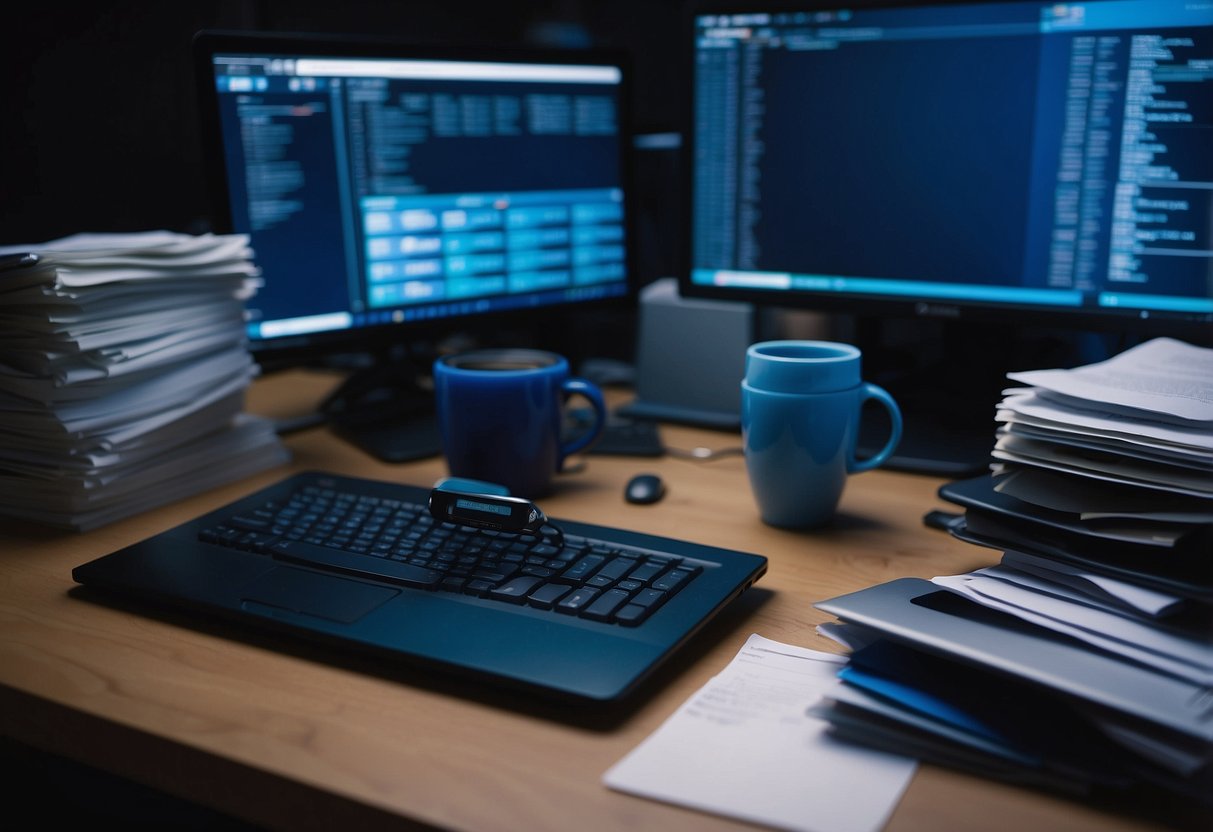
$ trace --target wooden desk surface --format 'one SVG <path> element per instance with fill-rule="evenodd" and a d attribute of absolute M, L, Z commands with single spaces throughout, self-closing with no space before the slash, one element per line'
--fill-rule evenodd
<path fill-rule="evenodd" d="M 440 458 L 402 465 L 380 464 L 319 428 L 288 437 L 294 464 L 87 534 L 64 533 L 12 522 L 0 526 L 0 733 L 274 829 L 428 826 L 467 830 L 746 829 L 744 824 L 610 791 L 600 777 L 729 661 L 751 633 L 835 653 L 840 648 L 813 630 L 831 617 L 814 609 L 813 602 L 900 576 L 952 574 L 995 562 L 997 555 L 922 526 L 923 512 L 942 505 L 934 494 L 941 480 L 878 470 L 851 478 L 835 525 L 816 532 L 783 532 L 761 524 L 750 497 L 740 456 L 710 461 L 589 456 L 581 469 L 561 476 L 558 492 L 542 502 L 548 515 L 628 528 L 765 554 L 770 572 L 709 633 L 680 656 L 639 704 L 613 722 L 542 710 L 495 695 L 366 665 L 333 663 L 292 643 L 246 638 L 221 626 L 197 627 L 172 613 L 156 616 L 70 597 L 72 567 L 215 508 L 298 470 L 319 469 L 428 486 L 447 472 Z M 887 830 L 1101 830 L 1159 828 L 1162 823 L 1057 797 L 922 765 L 887 826 Z M 336 381 L 321 374 L 289 373 L 260 380 L 251 391 L 249 409 L 278 418 L 307 411 Z M 668 483 L 668 496 L 655 506 L 628 506 L 621 497 L 626 479 L 643 469 L 659 471 Z M 674 448 L 737 446 L 737 435 L 664 425 L 663 438 Z"/>

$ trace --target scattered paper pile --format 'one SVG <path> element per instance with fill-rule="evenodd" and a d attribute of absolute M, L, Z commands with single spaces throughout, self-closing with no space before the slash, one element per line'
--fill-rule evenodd
<path fill-rule="evenodd" d="M 193 236 L 166 232 L 135 234 L 88 234 L 0 253 L 0 514 L 84 531 L 284 463 L 289 458 L 269 422 L 243 413 L 244 393 L 257 370 L 245 343 L 244 302 L 259 286 L 246 235 Z"/>
<path fill-rule="evenodd" d="M 1152 790 L 1206 815 L 1213 803 L 1213 351 L 1159 338 L 1088 368 L 1010 374 L 1029 388 L 1009 390 L 1001 406 L 993 474 L 943 485 L 939 496 L 965 509 L 948 526 L 955 537 L 1003 552 L 999 565 L 960 575 L 894 581 L 817 604 L 840 619 L 821 628 L 852 650 L 838 693 L 821 712 L 840 735 L 862 743 L 1013 781 L 1077 792 Z"/>
<path fill-rule="evenodd" d="M 1011 379 L 1030 386 L 1008 390 L 996 416 L 1001 423 L 994 452 L 1000 491 L 1034 497 L 1041 506 L 1060 501 L 1063 511 L 1076 506 L 1096 520 L 1110 515 L 1182 523 L 1189 513 L 1206 522 L 1213 511 L 1213 350 L 1159 337 L 1106 361 L 1073 370 L 1046 370 L 1008 374 Z M 1128 507 L 1117 507 L 1109 494 L 1119 494 Z M 1189 511 L 1160 510 L 1162 506 L 1193 509 Z M 1030 484 L 1017 483 L 1022 472 Z"/>
<path fill-rule="evenodd" d="M 1213 350 L 1160 337 L 1103 362 L 1071 370 L 1048 370 L 1008 374 L 1010 378 L 1031 386 L 1009 389 L 996 415 L 999 422 L 992 477 L 947 486 L 945 497 L 966 507 L 963 526 L 952 530 L 974 542 L 1000 549 L 1036 553 L 1133 584 L 1213 603 L 1213 388 Z"/>

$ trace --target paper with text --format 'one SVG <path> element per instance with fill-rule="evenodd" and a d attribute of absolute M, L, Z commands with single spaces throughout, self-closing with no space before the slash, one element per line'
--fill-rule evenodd
<path fill-rule="evenodd" d="M 603 775 L 609 788 L 783 829 L 811 832 L 873 832 L 883 827 L 916 769 L 915 760 L 846 744 L 827 735 L 828 723 L 805 712 L 839 684 L 836 673 L 846 662 L 846 657 L 787 645 L 753 634 L 728 667 L 697 692 L 652 735 Z"/>
<path fill-rule="evenodd" d="M 1161 418 L 1208 423 L 1213 422 L 1213 350 L 1162 337 L 1134 347 L 1108 360 L 1070 370 L 1059 369 L 1009 373 L 1007 378 L 1076 399 L 1099 403 L 1107 408 L 1127 408 L 1133 411 L 1148 411 Z"/>

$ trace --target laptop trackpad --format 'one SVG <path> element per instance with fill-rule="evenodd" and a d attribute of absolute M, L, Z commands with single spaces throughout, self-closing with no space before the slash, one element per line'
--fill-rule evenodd
<path fill-rule="evenodd" d="M 246 610 L 272 616 L 275 611 L 287 611 L 311 615 L 343 623 L 352 623 L 398 594 L 399 590 L 280 565 L 256 579 L 243 591 L 242 606 Z"/>

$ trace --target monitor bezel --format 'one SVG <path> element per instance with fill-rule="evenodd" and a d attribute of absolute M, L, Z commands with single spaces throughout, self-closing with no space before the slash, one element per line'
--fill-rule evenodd
<path fill-rule="evenodd" d="M 477 43 L 427 43 L 357 34 L 325 34 L 301 31 L 266 31 L 203 29 L 195 34 L 191 46 L 200 124 L 210 226 L 214 233 L 234 232 L 212 56 L 223 52 L 337 57 L 612 66 L 619 70 L 619 167 L 623 186 L 625 287 L 620 295 L 585 300 L 488 311 L 472 315 L 448 315 L 399 323 L 377 324 L 268 339 L 248 338 L 248 350 L 263 369 L 283 369 L 343 355 L 382 355 L 402 345 L 431 344 L 442 337 L 470 333 L 483 336 L 507 326 L 529 332 L 541 331 L 554 315 L 635 309 L 638 287 L 635 226 L 637 205 L 633 155 L 632 98 L 633 71 L 630 54 L 620 49 L 599 48 L 575 49 Z"/>
<path fill-rule="evenodd" d="M 879 320 L 893 318 L 1009 324 L 1029 314 L 1032 325 L 1074 331 L 1121 334 L 1142 337 L 1166 335 L 1213 345 L 1213 313 L 1150 311 L 1089 306 L 1073 307 L 1047 306 L 1001 301 L 918 299 L 901 296 L 862 293 L 767 290 L 748 287 L 706 285 L 692 281 L 694 236 L 694 188 L 696 171 L 695 96 L 696 19 L 705 14 L 836 10 L 1006 4 L 1006 0 L 852 0 L 692 0 L 686 5 L 682 25 L 684 80 L 688 104 L 684 123 L 682 144 L 687 166 L 681 197 L 684 214 L 683 231 L 679 240 L 678 292 L 684 297 L 750 303 L 757 307 L 810 310 Z M 1013 3 L 1033 0 L 1008 0 Z"/>

